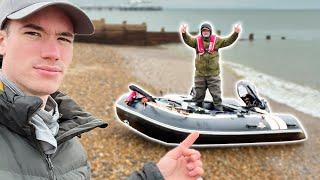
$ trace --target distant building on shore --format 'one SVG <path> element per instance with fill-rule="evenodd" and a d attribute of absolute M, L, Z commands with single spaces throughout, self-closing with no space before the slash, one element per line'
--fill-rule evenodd
<path fill-rule="evenodd" d="M 136 7 L 128 6 L 81 6 L 82 9 L 87 10 L 96 10 L 100 11 L 104 10 L 111 11 L 115 10 L 124 11 L 159 11 L 163 10 L 163 8 L 159 6 L 140 6 Z"/>

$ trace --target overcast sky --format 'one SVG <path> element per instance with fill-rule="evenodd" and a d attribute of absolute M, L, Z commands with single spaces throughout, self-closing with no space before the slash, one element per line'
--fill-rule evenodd
<path fill-rule="evenodd" d="M 252 9 L 320 9 L 320 0 L 131 0 L 132 1 L 149 1 L 152 3 L 146 3 L 146 5 L 153 5 L 157 6 L 157 5 L 161 6 L 165 8 L 229 8 Z M 128 3 L 130 0 L 74 0 L 70 0 L 80 5 L 111 5 L 109 6 L 129 4 Z"/>

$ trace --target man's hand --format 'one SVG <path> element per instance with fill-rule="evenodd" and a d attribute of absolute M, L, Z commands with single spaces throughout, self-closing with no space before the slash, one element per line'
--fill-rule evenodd
<path fill-rule="evenodd" d="M 195 180 L 200 179 L 204 172 L 200 158 L 201 155 L 199 151 L 192 149 L 188 149 L 196 140 L 199 136 L 199 132 L 193 132 L 178 146 L 170 151 L 163 157 L 160 160 L 157 164 L 158 167 L 163 176 L 167 180 Z"/>
<path fill-rule="evenodd" d="M 241 24 L 236 24 L 234 27 L 234 31 L 238 33 L 240 33 L 242 30 Z"/>
<path fill-rule="evenodd" d="M 180 26 L 180 33 L 186 33 L 187 29 L 187 24 L 184 24 Z"/>

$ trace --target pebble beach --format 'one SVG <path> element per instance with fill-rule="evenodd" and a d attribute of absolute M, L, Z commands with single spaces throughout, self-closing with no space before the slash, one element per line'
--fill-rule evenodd
<path fill-rule="evenodd" d="M 126 179 L 132 172 L 141 168 L 143 164 L 150 161 L 157 162 L 170 148 L 147 141 L 121 125 L 117 120 L 114 104 L 117 98 L 128 91 L 128 84 L 133 83 L 139 85 L 154 95 L 158 95 L 170 93 L 187 94 L 192 86 L 193 66 L 192 57 L 188 59 L 181 58 L 164 46 L 141 47 L 129 46 L 118 46 L 78 43 L 75 45 L 73 62 L 61 87 L 61 91 L 69 95 L 81 106 L 95 116 L 108 122 L 109 126 L 104 129 L 96 129 L 82 135 L 81 141 L 87 151 L 88 156 L 92 169 L 92 179 L 96 180 L 115 179 Z M 225 148 L 214 148 L 200 149 L 205 172 L 203 179 L 320 179 L 320 141 L 318 137 L 320 124 L 320 119 L 300 112 L 294 109 L 266 98 L 273 112 L 289 113 L 299 118 L 307 130 L 309 138 L 306 142 L 299 144 L 266 146 Z M 241 77 L 237 76 L 227 67 L 223 65 L 223 96 L 234 98 L 235 94 L 234 88 L 236 83 Z"/>

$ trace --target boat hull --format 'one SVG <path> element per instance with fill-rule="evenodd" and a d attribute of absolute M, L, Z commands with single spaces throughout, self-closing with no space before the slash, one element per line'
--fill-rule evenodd
<path fill-rule="evenodd" d="M 256 114 L 241 115 L 234 113 L 226 113 L 210 115 L 196 114 L 185 114 L 171 110 L 167 108 L 158 106 L 154 103 L 148 103 L 146 106 L 141 103 L 136 103 L 130 106 L 126 105 L 124 102 L 126 95 L 120 97 L 116 104 L 116 111 L 119 121 L 134 132 L 152 141 L 165 145 L 176 145 L 186 138 L 188 134 L 194 131 L 198 131 L 200 135 L 196 142 L 194 143 L 193 147 L 213 147 L 236 146 L 262 145 L 296 143 L 307 140 L 307 135 L 301 123 L 294 117 L 290 115 L 280 114 L 274 114 L 277 118 L 273 120 L 265 115 L 256 113 Z"/>

